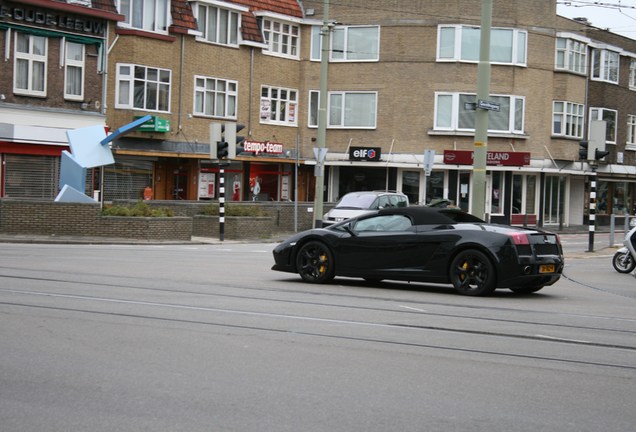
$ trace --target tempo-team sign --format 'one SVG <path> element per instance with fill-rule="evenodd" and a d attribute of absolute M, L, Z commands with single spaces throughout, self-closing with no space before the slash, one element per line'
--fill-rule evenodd
<path fill-rule="evenodd" d="M 244 151 L 254 153 L 257 155 L 260 153 L 275 154 L 279 154 L 283 153 L 283 144 L 279 143 L 252 141 L 245 140 L 244 145 Z"/>
<path fill-rule="evenodd" d="M 357 161 L 380 161 L 381 157 L 381 148 L 371 147 L 350 147 L 349 152 L 349 159 Z"/>

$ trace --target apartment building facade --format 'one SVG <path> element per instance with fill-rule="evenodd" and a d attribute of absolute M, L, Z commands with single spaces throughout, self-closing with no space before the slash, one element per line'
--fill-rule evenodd
<path fill-rule="evenodd" d="M 313 201 L 315 154 L 318 118 L 323 1 L 187 0 L 120 1 L 109 7 L 104 47 L 103 96 L 98 114 L 113 129 L 149 113 L 154 121 L 113 143 L 116 165 L 104 168 L 103 183 L 99 185 L 104 199 L 140 198 L 150 185 L 154 199 L 216 200 L 218 196 L 219 164 L 209 156 L 210 123 L 242 123 L 245 146 L 225 169 L 226 200 Z M 556 2 L 493 1 L 489 114 L 487 187 L 487 212 L 491 220 L 508 223 L 525 214 L 545 225 L 584 223 L 589 201 L 589 180 L 593 174 L 599 181 L 599 214 L 633 214 L 636 173 L 636 114 L 633 110 L 636 93 L 636 42 L 556 15 Z M 475 111 L 478 107 L 476 92 L 481 0 L 440 2 L 412 1 L 349 0 L 330 4 L 326 148 L 325 200 L 332 201 L 352 190 L 394 189 L 403 191 L 417 204 L 445 197 L 465 209 L 470 209 Z M 608 156 L 597 163 L 579 160 L 579 142 L 588 138 L 591 120 L 606 120 Z M 35 95 L 21 96 L 11 87 L 1 91 L 12 97 L 11 105 L 32 105 Z M 424 152 L 436 152 L 431 174 L 424 175 Z M 0 38 L 10 35 L 0 20 Z"/>

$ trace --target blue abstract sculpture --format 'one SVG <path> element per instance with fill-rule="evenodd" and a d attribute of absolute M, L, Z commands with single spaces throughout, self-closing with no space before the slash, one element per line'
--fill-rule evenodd
<path fill-rule="evenodd" d="M 56 202 L 96 202 L 95 200 L 85 195 L 86 169 L 113 164 L 115 161 L 109 144 L 115 139 L 133 131 L 153 117 L 146 115 L 118 129 L 108 136 L 103 126 L 98 125 L 66 131 L 72 153 L 63 150 L 61 160 L 61 169 L 59 185 L 60 191 L 55 199 Z"/>

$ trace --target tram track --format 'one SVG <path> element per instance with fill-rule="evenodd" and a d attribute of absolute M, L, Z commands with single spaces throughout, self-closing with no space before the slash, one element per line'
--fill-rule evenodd
<path fill-rule="evenodd" d="M 374 307 L 306 300 L 274 299 L 263 296 L 209 293 L 193 291 L 173 290 L 131 286 L 126 288 L 144 291 L 155 291 L 177 295 L 199 295 L 207 297 L 230 297 L 242 300 L 311 306 L 346 311 L 344 315 L 350 316 L 353 311 L 388 313 L 395 319 L 387 320 L 371 320 L 345 319 L 284 313 L 277 313 L 244 309 L 202 306 L 172 302 L 157 302 L 138 299 L 129 299 L 58 292 L 4 288 L 0 289 L 0 293 L 17 296 L 88 302 L 97 307 L 71 307 L 27 301 L 0 300 L 0 305 L 22 309 L 31 308 L 64 312 L 175 323 L 199 326 L 207 326 L 311 337 L 316 337 L 427 349 L 472 353 L 574 364 L 609 367 L 627 370 L 636 370 L 636 365 L 571 358 L 564 355 L 534 355 L 529 353 L 456 346 L 450 344 L 417 342 L 401 339 L 400 331 L 420 331 L 491 338 L 509 341 L 523 341 L 535 343 L 625 352 L 636 352 L 636 346 L 595 341 L 545 336 L 546 329 L 555 328 L 625 334 L 631 336 L 636 332 L 628 329 L 612 329 L 604 327 L 559 324 L 545 321 L 513 320 L 497 317 L 479 317 L 457 313 L 453 314 L 413 310 L 403 300 L 397 306 L 394 299 L 373 298 L 377 301 L 391 301 L 393 307 Z M 481 330 L 449 326 L 406 324 L 402 322 L 400 317 L 409 317 L 415 315 L 431 318 L 449 318 L 459 320 L 472 320 L 504 326 L 511 324 L 527 326 L 527 331 L 522 334 L 512 332 Z M 391 331 L 391 337 L 373 337 L 333 332 L 313 331 L 306 323 L 317 323 L 359 328 L 374 328 Z M 190 313 L 194 311 L 206 314 L 204 319 L 188 319 L 157 313 L 156 309 L 177 311 Z M 224 322 L 220 316 L 249 316 L 264 325 L 238 324 L 239 320 Z M 140 313 L 131 313 L 118 310 L 99 310 L 104 304 L 141 307 Z M 35 278 L 40 281 L 77 284 L 78 282 L 68 280 Z M 265 325 L 267 319 L 282 320 L 287 324 Z M 429 307 L 440 306 L 440 303 L 416 302 L 420 306 L 425 305 Z M 515 309 L 495 308 L 499 312 L 520 312 Z M 291 293 L 293 291 L 268 289 L 268 291 Z M 442 303 L 446 307 L 462 308 L 462 306 Z M 0 274 L 0 280 L 12 278 Z M 302 293 L 315 295 L 314 291 Z M 122 288 L 119 284 L 110 288 Z M 303 326 L 294 324 L 303 321 Z M 99 284 L 108 288 L 110 284 Z M 608 320 L 600 315 L 598 319 Z M 537 333 L 538 327 L 544 331 Z M 538 313 L 530 310 L 526 313 Z M 91 284 L 82 283 L 85 287 Z"/>

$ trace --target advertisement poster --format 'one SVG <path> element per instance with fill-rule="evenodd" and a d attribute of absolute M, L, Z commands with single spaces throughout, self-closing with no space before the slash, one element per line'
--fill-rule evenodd
<path fill-rule="evenodd" d="M 199 175 L 199 191 L 198 195 L 199 199 L 211 199 L 215 197 L 215 173 L 205 173 L 201 172 Z"/>

